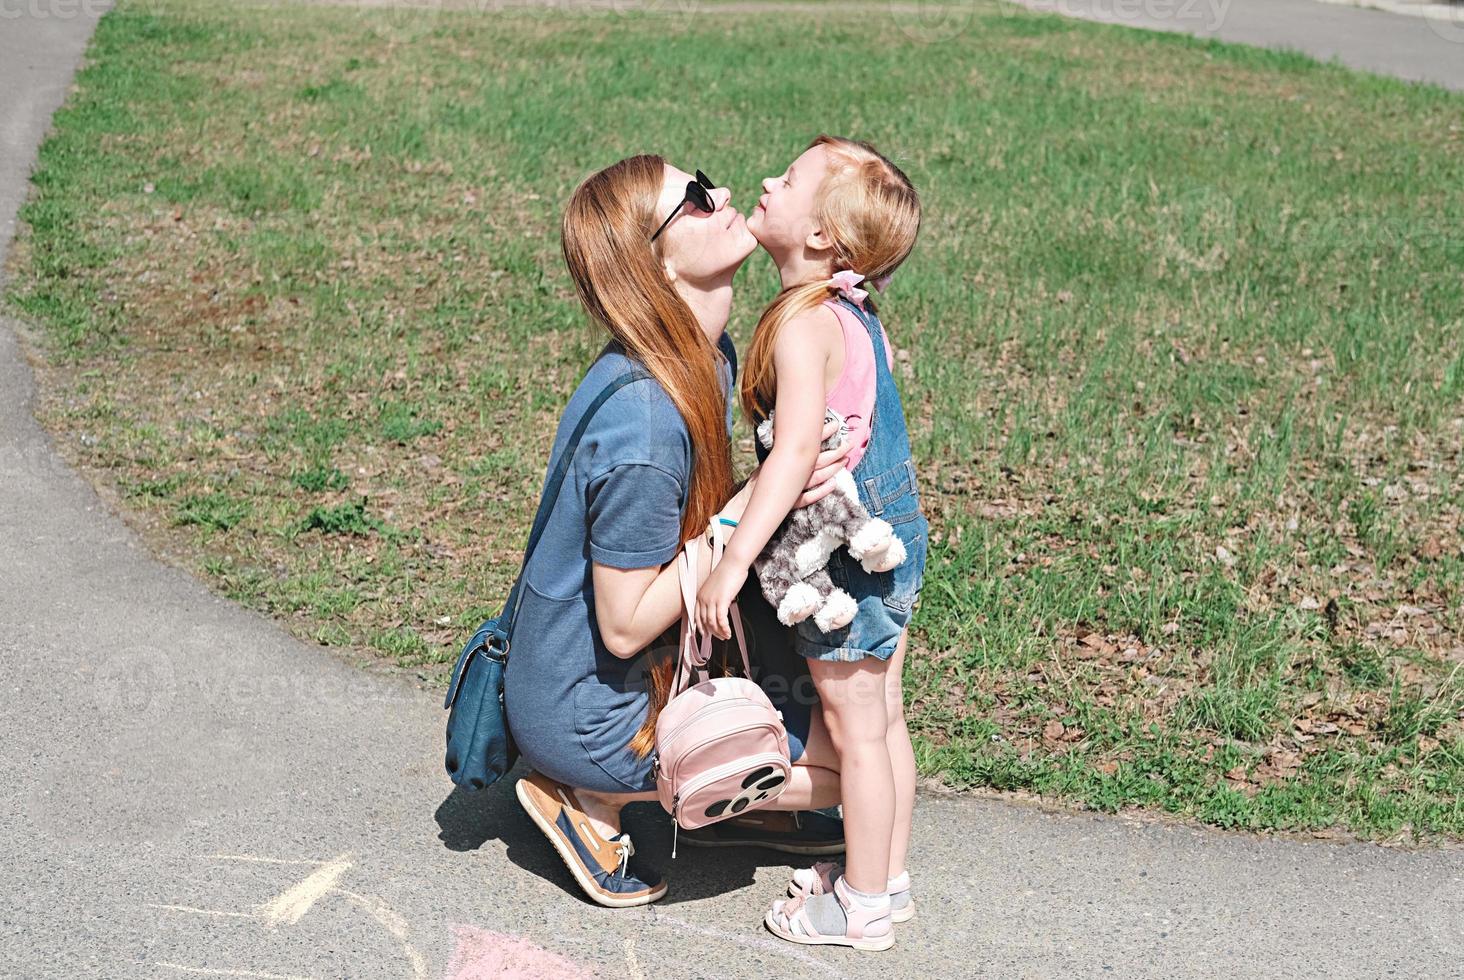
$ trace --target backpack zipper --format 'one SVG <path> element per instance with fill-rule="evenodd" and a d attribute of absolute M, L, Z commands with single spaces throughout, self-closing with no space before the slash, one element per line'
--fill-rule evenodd
<path fill-rule="evenodd" d="M 735 700 L 727 700 L 698 712 L 696 716 L 681 723 L 667 735 L 666 741 L 669 742 L 693 724 L 701 721 L 705 716 L 713 711 L 722 710 L 729 707 L 745 705 L 752 702 L 747 698 L 739 697 Z"/>
<path fill-rule="evenodd" d="M 739 771 L 747 766 L 746 760 L 739 760 L 732 763 L 728 763 L 711 770 L 689 783 L 689 787 L 697 789 L 706 784 L 721 778 L 727 773 Z M 681 794 L 677 793 L 673 797 L 671 812 L 673 824 L 673 837 L 672 860 L 676 858 L 676 843 L 679 830 L 679 822 L 677 818 Z M 765 753 L 765 755 L 776 755 L 776 753 Z M 788 785 L 785 781 L 784 788 Z"/>
<path fill-rule="evenodd" d="M 744 726 L 725 732 L 720 733 L 715 741 L 719 741 L 724 738 L 745 732 L 760 729 L 766 729 L 773 733 L 776 743 L 776 729 L 771 724 L 764 722 L 760 722 Z M 732 765 L 741 765 L 742 762 L 720 765 L 714 772 L 727 768 Z M 711 743 L 703 742 L 693 748 L 698 748 Z M 673 771 L 671 775 L 674 781 L 677 772 Z M 688 752 L 682 755 L 684 756 L 690 753 Z"/>

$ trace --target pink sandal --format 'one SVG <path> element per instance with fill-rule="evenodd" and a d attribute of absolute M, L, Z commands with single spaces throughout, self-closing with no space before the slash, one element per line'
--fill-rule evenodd
<path fill-rule="evenodd" d="M 832 891 L 834 881 L 843 874 L 844 868 L 834 861 L 816 862 L 811 868 L 795 869 L 787 890 L 789 897 L 795 897 L 801 893 L 809 895 L 827 894 Z M 909 893 L 910 884 L 908 871 L 904 871 L 898 878 L 890 880 L 888 888 L 891 902 L 891 918 L 894 923 L 905 923 L 914 917 L 915 905 Z"/>
<path fill-rule="evenodd" d="M 787 901 L 777 900 L 765 915 L 764 924 L 774 934 L 786 940 L 806 945 L 841 945 L 867 951 L 882 951 L 893 947 L 895 939 L 889 910 L 867 910 L 859 906 L 848 893 L 849 887 L 841 875 L 833 883 L 831 891 L 843 910 L 846 920 L 845 932 L 841 934 L 826 934 L 819 932 L 810 919 L 805 905 L 811 894 L 802 892 Z"/>

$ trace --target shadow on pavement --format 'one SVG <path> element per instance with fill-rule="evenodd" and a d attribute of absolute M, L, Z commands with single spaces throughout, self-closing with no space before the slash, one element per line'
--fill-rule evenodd
<path fill-rule="evenodd" d="M 592 905 L 548 842 L 520 808 L 512 787 L 529 770 L 521 765 L 486 790 L 471 792 L 455 787 L 438 808 L 435 817 L 440 829 L 439 838 L 448 850 L 463 852 L 502 847 L 509 861 L 528 874 L 551 883 Z M 666 877 L 669 884 L 668 894 L 656 904 L 665 906 L 722 895 L 754 885 L 757 869 L 764 867 L 791 867 L 788 856 L 757 848 L 732 847 L 708 849 L 688 846 L 683 838 L 678 845 L 676 860 L 671 860 L 672 820 L 659 805 L 650 801 L 629 804 L 622 813 L 622 825 L 635 842 L 637 858 Z"/>

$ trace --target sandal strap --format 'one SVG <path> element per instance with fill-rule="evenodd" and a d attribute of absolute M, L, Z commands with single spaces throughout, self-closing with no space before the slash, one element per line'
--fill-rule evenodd
<path fill-rule="evenodd" d="M 892 928 L 891 911 L 888 903 L 881 909 L 873 910 L 865 908 L 855 901 L 844 878 L 841 874 L 834 883 L 833 894 L 843 910 L 846 922 L 842 938 L 857 939 L 870 938 L 871 928 L 882 921 L 886 924 L 883 929 L 875 930 L 876 935 L 884 935 Z M 811 938 L 837 938 L 838 934 L 825 934 L 814 926 L 808 914 L 807 905 L 810 893 L 801 891 L 790 899 L 775 901 L 772 910 L 774 917 L 782 919 L 785 929 L 793 934 Z"/>
<path fill-rule="evenodd" d="M 842 866 L 832 861 L 816 862 L 811 868 L 794 870 L 792 885 L 795 890 L 814 894 L 826 894 L 831 891 L 834 879 L 843 872 Z"/>
<path fill-rule="evenodd" d="M 883 920 L 887 924 L 885 929 L 878 931 L 882 936 L 892 925 L 890 904 L 887 899 L 882 909 L 868 909 L 858 903 L 850 893 L 850 888 L 844 876 L 840 875 L 834 883 L 833 893 L 843 909 L 846 917 L 846 928 L 845 933 L 849 938 L 862 939 L 868 936 L 869 927 Z"/>
<path fill-rule="evenodd" d="M 775 901 L 772 911 L 774 916 L 782 918 L 785 927 L 790 933 L 807 937 L 816 937 L 824 935 L 815 928 L 809 918 L 805 904 L 805 896 L 800 895 L 787 900 Z"/>

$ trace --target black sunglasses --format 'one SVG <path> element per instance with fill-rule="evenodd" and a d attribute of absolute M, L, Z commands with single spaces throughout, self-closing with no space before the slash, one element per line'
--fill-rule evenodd
<path fill-rule="evenodd" d="M 695 180 L 687 182 L 685 195 L 677 204 L 675 208 L 651 237 L 649 241 L 654 241 L 676 215 L 680 213 L 682 206 L 688 202 L 703 212 L 710 214 L 716 210 L 708 192 L 717 186 L 702 171 L 696 170 Z"/>

